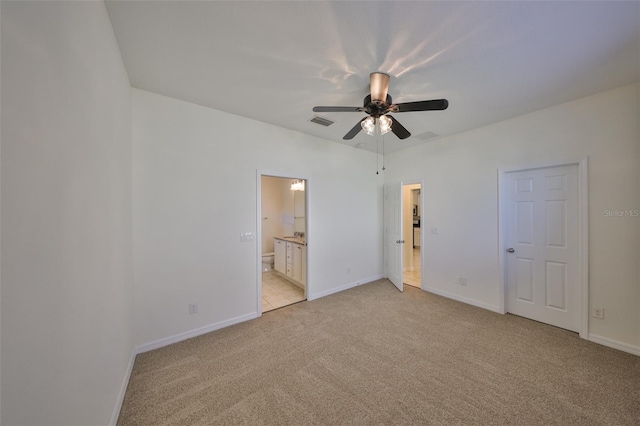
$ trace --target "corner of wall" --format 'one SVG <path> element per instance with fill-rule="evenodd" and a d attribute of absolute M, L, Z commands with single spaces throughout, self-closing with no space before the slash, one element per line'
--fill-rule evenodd
<path fill-rule="evenodd" d="M 137 354 L 135 349 L 133 349 L 130 356 L 127 368 L 124 374 L 121 386 L 117 397 L 116 404 L 113 410 L 111 418 L 109 425 L 116 426 L 124 400 L 128 386 L 135 362 L 136 356 Z"/>

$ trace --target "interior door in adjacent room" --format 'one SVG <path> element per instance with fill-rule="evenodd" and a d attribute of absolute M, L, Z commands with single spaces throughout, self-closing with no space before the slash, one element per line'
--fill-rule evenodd
<path fill-rule="evenodd" d="M 402 193 L 402 224 L 404 245 L 403 243 L 403 283 L 417 288 L 421 288 L 422 279 L 421 275 L 421 239 L 420 216 L 422 208 L 421 197 L 421 183 L 409 183 L 403 182 Z"/>
<path fill-rule="evenodd" d="M 403 291 L 403 257 L 402 212 L 402 182 L 385 185 L 384 190 L 384 252 L 385 274 L 388 279 L 401 291 Z"/>
<path fill-rule="evenodd" d="M 506 273 L 507 311 L 511 313 L 573 331 L 579 331 L 578 262 L 578 165 L 566 165 L 506 173 Z"/>

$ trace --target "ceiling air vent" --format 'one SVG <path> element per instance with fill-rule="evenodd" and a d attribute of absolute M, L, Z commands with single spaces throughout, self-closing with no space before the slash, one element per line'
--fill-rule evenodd
<path fill-rule="evenodd" d="M 332 125 L 330 124 L 334 124 L 334 121 L 327 119 L 327 118 L 316 115 L 309 120 L 309 121 L 326 127 Z"/>

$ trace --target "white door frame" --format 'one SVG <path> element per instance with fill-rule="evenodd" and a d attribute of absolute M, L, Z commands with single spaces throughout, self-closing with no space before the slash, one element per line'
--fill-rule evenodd
<path fill-rule="evenodd" d="M 588 157 L 579 160 L 554 162 L 503 169 L 498 169 L 498 242 L 500 293 L 500 313 L 507 314 L 506 267 L 505 253 L 506 247 L 507 227 L 506 202 L 507 198 L 506 189 L 507 173 L 561 166 L 578 165 L 578 273 L 577 292 L 578 298 L 579 336 L 584 339 L 588 338 L 589 299 L 588 272 L 589 255 L 588 250 Z"/>
<path fill-rule="evenodd" d="M 259 318 L 262 314 L 262 213 L 261 204 L 262 192 L 261 181 L 263 176 L 290 179 L 300 179 L 305 180 L 305 239 L 307 243 L 307 264 L 305 282 L 305 296 L 308 300 L 310 293 L 310 288 L 309 271 L 312 267 L 311 262 L 309 239 L 310 219 L 309 221 L 310 203 L 310 180 L 307 176 L 296 173 L 285 173 L 262 170 L 258 169 L 256 173 L 257 186 L 256 197 L 257 202 L 256 219 L 256 263 L 257 277 L 256 282 L 257 290 L 256 311 Z"/>

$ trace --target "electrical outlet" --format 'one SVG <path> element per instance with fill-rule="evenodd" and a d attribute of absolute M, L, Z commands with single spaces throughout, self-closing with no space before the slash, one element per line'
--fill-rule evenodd
<path fill-rule="evenodd" d="M 437 227 L 432 227 L 431 230 L 431 234 L 435 235 L 439 234 L 439 231 Z"/>
<path fill-rule="evenodd" d="M 604 308 L 602 307 L 592 307 L 592 315 L 594 318 L 603 319 L 604 319 Z"/>
<path fill-rule="evenodd" d="M 198 313 L 198 307 L 197 303 L 195 304 L 189 304 L 189 314 L 194 314 Z"/>
<path fill-rule="evenodd" d="M 456 276 L 454 277 L 455 283 L 456 285 L 465 286 L 467 285 L 467 279 L 466 277 Z"/>
<path fill-rule="evenodd" d="M 350 273 L 350 268 L 347 268 L 347 275 L 351 274 Z"/>

